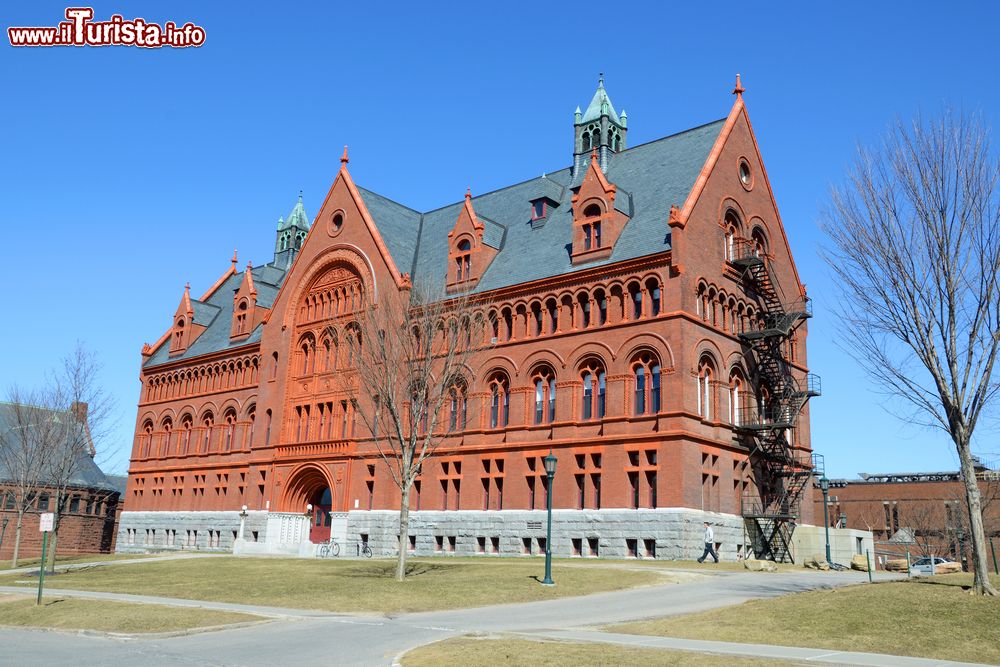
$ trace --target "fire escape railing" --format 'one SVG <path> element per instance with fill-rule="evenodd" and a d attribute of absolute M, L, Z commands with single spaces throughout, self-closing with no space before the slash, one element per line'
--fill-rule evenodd
<path fill-rule="evenodd" d="M 814 374 L 797 374 L 787 359 L 788 343 L 798 326 L 813 314 L 810 300 L 806 296 L 787 303 L 781 299 L 776 281 L 759 246 L 749 239 L 739 238 L 734 241 L 733 264 L 742 270 L 746 292 L 757 300 L 762 312 L 759 322 L 750 330 L 739 335 L 755 389 L 753 400 L 741 406 L 736 427 L 738 436 L 750 449 L 750 461 L 755 474 L 756 490 L 744 496 L 741 509 L 746 540 L 756 557 L 783 562 L 792 560 L 791 541 L 799 511 L 802 492 L 815 471 L 817 462 L 808 452 L 793 447 L 789 438 L 807 401 L 822 393 L 821 379 Z"/>

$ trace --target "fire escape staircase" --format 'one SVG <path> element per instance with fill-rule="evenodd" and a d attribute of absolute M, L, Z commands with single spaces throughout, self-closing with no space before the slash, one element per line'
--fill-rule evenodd
<path fill-rule="evenodd" d="M 798 326 L 813 315 L 808 297 L 786 304 L 780 297 L 776 281 L 760 252 L 749 239 L 736 239 L 733 264 L 742 271 L 747 293 L 756 298 L 762 310 L 758 327 L 739 335 L 744 347 L 744 355 L 755 386 L 753 401 L 741 407 L 737 427 L 738 436 L 750 450 L 750 461 L 756 476 L 756 491 L 743 497 L 742 512 L 746 542 L 756 557 L 781 562 L 793 562 L 791 543 L 803 490 L 816 469 L 816 460 L 789 444 L 788 432 L 795 427 L 802 409 L 810 398 L 821 395 L 821 379 L 812 373 L 797 377 L 785 356 L 789 340 Z"/>

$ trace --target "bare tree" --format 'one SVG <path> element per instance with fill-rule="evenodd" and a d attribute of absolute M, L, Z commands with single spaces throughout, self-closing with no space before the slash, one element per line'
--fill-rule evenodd
<path fill-rule="evenodd" d="M 946 532 L 944 508 L 940 503 L 928 500 L 920 500 L 907 503 L 902 513 L 901 524 L 911 537 L 918 553 L 922 556 L 940 555 L 944 546 Z"/>
<path fill-rule="evenodd" d="M 54 527 L 47 558 L 50 569 L 54 570 L 61 520 L 70 504 L 73 490 L 89 485 L 80 476 L 83 469 L 96 453 L 95 442 L 101 441 L 110 428 L 113 401 L 100 385 L 98 378 L 100 367 L 95 354 L 78 344 L 62 361 L 62 366 L 50 377 L 44 401 L 45 405 L 59 417 L 52 421 L 54 428 L 47 429 L 44 435 L 46 485 L 50 488 L 53 499 Z"/>
<path fill-rule="evenodd" d="M 372 435 L 372 440 L 400 493 L 397 580 L 405 580 L 410 496 L 411 489 L 424 461 L 435 452 L 451 431 L 464 428 L 467 379 L 470 371 L 469 363 L 476 352 L 485 346 L 486 319 L 467 295 L 443 298 L 426 290 L 412 289 L 380 293 L 377 301 L 367 299 L 355 326 L 348 327 L 346 336 L 351 364 L 355 370 L 346 387 L 356 411 Z M 447 429 L 440 427 L 446 404 L 451 410 Z"/>
<path fill-rule="evenodd" d="M 976 119 L 949 112 L 934 121 L 896 122 L 882 143 L 874 151 L 861 148 L 845 185 L 834 189 L 823 227 L 831 242 L 824 253 L 842 293 L 839 306 L 845 350 L 857 359 L 884 392 L 900 399 L 927 423 L 942 428 L 950 436 L 959 459 L 971 529 L 975 578 L 974 593 L 997 595 L 988 578 L 980 492 L 976 479 L 971 445 L 976 425 L 997 394 L 998 383 L 992 374 L 1000 343 L 1000 164 L 990 151 L 988 130 Z"/>
<path fill-rule="evenodd" d="M 2 499 L 6 507 L 12 505 L 16 515 L 14 543 L 10 567 L 16 568 L 19 560 L 24 516 L 32 508 L 44 483 L 45 465 L 45 451 L 42 445 L 45 429 L 44 417 L 46 413 L 36 405 L 37 400 L 34 395 L 24 392 L 14 385 L 8 393 L 8 403 L 0 406 L 3 413 L 0 423 L 0 480 L 7 489 Z"/>

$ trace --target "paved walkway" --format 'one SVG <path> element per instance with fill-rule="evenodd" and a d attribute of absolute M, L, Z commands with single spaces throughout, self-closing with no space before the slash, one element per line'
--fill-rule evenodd
<path fill-rule="evenodd" d="M 189 666 L 193 664 L 238 665 L 285 664 L 391 665 L 404 651 L 438 640 L 470 633 L 516 633 L 527 637 L 598 642 L 729 655 L 740 655 L 824 664 L 877 665 L 915 667 L 963 664 L 945 661 L 904 658 L 896 656 L 750 644 L 696 641 L 595 632 L 594 627 L 632 620 L 700 611 L 804 590 L 833 587 L 868 581 L 865 573 L 825 573 L 803 572 L 771 574 L 721 573 L 688 583 L 665 585 L 538 602 L 392 616 L 335 613 L 131 595 L 50 589 L 49 594 L 238 611 L 277 619 L 268 624 L 172 638 L 115 638 L 0 627 L 0 664 L 39 665 L 72 664 L 76 667 L 130 663 L 156 663 L 158 667 Z M 3 586 L 0 591 L 25 590 Z"/>

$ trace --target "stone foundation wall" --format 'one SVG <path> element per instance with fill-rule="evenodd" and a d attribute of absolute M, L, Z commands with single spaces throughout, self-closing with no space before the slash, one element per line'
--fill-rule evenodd
<path fill-rule="evenodd" d="M 236 511 L 160 511 L 124 511 L 120 515 L 116 545 L 116 553 L 141 553 L 151 551 L 178 551 L 189 550 L 223 552 L 231 552 L 240 526 L 240 513 Z M 244 539 L 249 542 L 264 542 L 266 522 L 268 513 L 263 511 L 248 511 L 245 524 Z M 170 530 L 174 531 L 172 545 L 168 534 Z M 216 532 L 218 545 L 214 545 Z"/>
<path fill-rule="evenodd" d="M 733 561 L 744 542 L 742 521 L 738 516 L 680 508 L 645 510 L 553 510 L 553 556 L 570 557 L 693 559 L 702 555 L 704 520 L 712 523 L 721 559 Z M 409 529 L 411 553 L 418 556 L 450 555 L 461 556 L 479 555 L 520 556 L 545 554 L 546 512 L 513 510 L 495 511 L 411 511 Z M 122 553 L 175 550 L 232 551 L 240 520 L 238 511 L 215 512 L 122 512 L 116 550 Z M 346 534 L 341 540 L 342 556 L 357 556 L 362 540 L 367 540 L 375 556 L 392 556 L 397 551 L 398 511 L 354 511 L 347 513 Z M 245 553 L 267 552 L 267 511 L 250 511 L 247 516 L 244 534 L 247 543 L 259 542 L 260 548 L 244 549 Z M 219 531 L 219 546 L 210 545 L 212 531 Z M 168 544 L 167 530 L 175 530 L 174 545 Z M 189 531 L 196 531 L 193 544 L 189 544 Z"/>
<path fill-rule="evenodd" d="M 574 556 L 616 558 L 645 557 L 664 559 L 692 559 L 703 553 L 703 521 L 711 521 L 722 559 L 734 561 L 743 541 L 742 520 L 737 516 L 684 509 L 626 510 L 553 510 L 552 543 L 553 556 L 561 557 Z M 409 519 L 410 551 L 417 556 L 446 555 L 484 555 L 515 556 L 544 554 L 546 531 L 546 511 L 429 511 L 411 512 Z M 349 512 L 347 554 L 353 554 L 357 544 L 366 537 L 376 556 L 387 556 L 397 553 L 398 512 L 394 511 Z"/>

